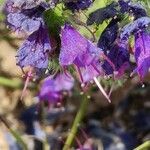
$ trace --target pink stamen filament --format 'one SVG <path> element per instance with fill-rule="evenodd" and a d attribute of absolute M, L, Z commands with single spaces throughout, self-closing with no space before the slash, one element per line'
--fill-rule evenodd
<path fill-rule="evenodd" d="M 111 101 L 109 97 L 105 91 L 104 90 L 104 89 L 100 83 L 95 76 L 93 79 L 100 90 L 105 97 L 108 101 L 110 104 L 111 102 Z"/>
<path fill-rule="evenodd" d="M 81 150 L 83 150 L 83 147 L 78 137 L 75 135 L 75 140 L 77 144 L 80 149 Z M 69 134 L 73 134 L 75 133 L 69 132 Z"/>
<path fill-rule="evenodd" d="M 21 98 L 20 99 L 22 100 L 24 96 L 29 82 L 32 76 L 32 69 L 31 67 L 27 75 L 27 76 L 24 86 L 24 87 L 22 91 Z"/>
<path fill-rule="evenodd" d="M 76 69 L 79 75 L 80 79 L 82 83 L 84 82 L 82 74 L 80 69 L 77 65 L 76 68 Z"/>
<path fill-rule="evenodd" d="M 79 128 L 82 133 L 82 136 L 85 138 L 86 142 L 89 138 L 85 132 L 82 128 Z"/>
<path fill-rule="evenodd" d="M 75 138 L 76 142 L 80 149 L 81 150 L 83 149 L 83 147 L 80 141 L 76 136 Z"/>
<path fill-rule="evenodd" d="M 97 71 L 98 74 L 101 74 L 97 67 L 92 63 L 93 64 L 91 64 L 93 68 Z"/>
<path fill-rule="evenodd" d="M 59 137 L 60 142 L 62 142 L 62 144 L 66 145 L 69 149 L 69 145 L 65 144 L 65 141 L 61 138 L 63 137 Z"/>

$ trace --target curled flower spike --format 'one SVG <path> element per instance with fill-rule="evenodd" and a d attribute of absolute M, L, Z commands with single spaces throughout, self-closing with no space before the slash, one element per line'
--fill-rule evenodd
<path fill-rule="evenodd" d="M 62 100 L 63 96 L 63 91 L 70 91 L 73 87 L 74 83 L 74 79 L 73 78 L 69 73 L 66 77 L 66 74 L 62 73 L 64 74 L 59 74 L 54 78 L 52 78 L 52 76 L 47 77 L 43 82 L 40 90 L 39 95 L 40 100 L 45 100 L 49 102 L 49 104 L 56 104 Z"/>
<path fill-rule="evenodd" d="M 97 76 L 104 75 L 104 73 L 101 66 L 100 56 L 104 56 L 103 52 L 91 42 L 85 38 L 78 32 L 72 27 L 69 25 L 67 23 L 61 31 L 61 49 L 59 59 L 61 66 L 65 67 L 70 65 L 74 65 L 80 77 L 82 83 L 86 83 L 94 79 L 94 82 Z M 102 92 L 106 98 L 108 99 L 109 98 L 105 96 L 107 95 L 106 93 L 104 94 L 104 89 Z"/>

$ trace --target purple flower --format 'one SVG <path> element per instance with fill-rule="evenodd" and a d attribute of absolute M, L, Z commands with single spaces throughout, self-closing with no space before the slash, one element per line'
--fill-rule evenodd
<path fill-rule="evenodd" d="M 38 30 L 41 24 L 42 19 L 41 18 L 31 19 L 23 14 L 21 13 L 12 13 L 14 14 L 10 14 L 7 16 L 7 20 L 9 24 L 9 25 L 13 31 L 16 31 L 17 33 L 22 32 L 26 32 L 24 33 L 30 34 Z"/>
<path fill-rule="evenodd" d="M 91 42 L 85 38 L 78 32 L 72 27 L 69 25 L 65 25 L 65 26 L 61 31 L 61 48 L 59 60 L 61 66 L 65 67 L 70 65 L 74 65 L 80 77 L 81 82 L 83 83 L 87 83 L 91 80 L 94 80 L 97 85 L 103 94 L 107 99 L 110 103 L 110 100 L 108 96 L 101 85 L 98 81 L 96 77 L 104 74 L 104 73 L 101 66 L 100 56 L 102 56 L 103 58 L 104 55 L 100 48 L 97 47 Z M 111 62 L 107 59 L 106 57 L 107 61 Z"/>
<path fill-rule="evenodd" d="M 97 46 L 98 44 L 99 49 L 100 47 L 106 54 L 106 51 L 109 51 L 113 45 L 116 39 L 117 39 L 119 27 L 118 26 L 118 21 L 121 19 L 117 18 L 116 19 L 112 19 L 108 25 L 102 33 L 99 40 Z"/>
<path fill-rule="evenodd" d="M 12 30 L 15 31 L 28 34 L 29 36 L 22 45 L 19 49 L 17 55 L 17 64 L 22 68 L 28 66 L 30 66 L 38 70 L 38 69 L 42 69 L 47 68 L 48 64 L 48 56 L 51 51 L 51 46 L 48 31 L 44 22 L 43 17 L 43 12 L 49 7 L 48 3 L 47 3 L 42 0 L 35 0 L 37 1 L 29 0 L 11 0 L 6 2 L 6 12 L 8 13 L 7 18 L 8 23 Z"/>
<path fill-rule="evenodd" d="M 22 45 L 19 49 L 17 55 L 17 63 L 20 67 L 31 66 L 35 68 L 39 68 L 39 69 L 43 68 L 47 68 L 48 64 L 48 55 L 51 51 L 50 38 L 49 40 L 48 30 L 44 27 L 46 26 L 40 26 L 39 30 L 36 31 L 29 36 Z"/>
<path fill-rule="evenodd" d="M 129 54 L 127 44 L 122 42 L 122 43 L 115 44 L 114 47 L 113 45 L 107 55 L 108 57 L 115 66 L 115 70 L 112 67 L 106 60 L 103 65 L 103 69 L 104 69 L 107 75 L 112 74 L 113 74 L 114 71 L 118 71 L 117 72 L 117 76 L 119 76 L 123 75 L 124 71 L 129 67 Z"/>
<path fill-rule="evenodd" d="M 141 79 L 142 80 L 148 72 L 150 67 L 150 34 L 149 34 L 145 32 L 141 32 L 135 35 L 135 57 L 137 65 L 137 66 L 136 70 L 139 75 Z"/>
<path fill-rule="evenodd" d="M 74 81 L 73 77 L 69 74 L 67 72 L 67 75 L 63 73 L 64 74 L 58 74 L 54 79 L 52 76 L 48 77 L 44 80 L 40 90 L 39 97 L 41 100 L 45 100 L 49 102 L 49 103 L 53 103 L 55 104 L 60 101 L 62 100 L 63 96 L 63 92 L 65 91 L 69 91 L 73 88 L 74 82 Z"/>
<path fill-rule="evenodd" d="M 65 6 L 69 9 L 73 11 L 78 10 L 83 10 L 89 7 L 93 2 L 93 0 L 74 0 L 76 1 L 72 0 L 66 0 L 69 1 L 65 3 Z"/>
<path fill-rule="evenodd" d="M 98 62 L 100 64 L 99 60 L 100 54 L 101 54 L 101 50 L 95 46 L 95 45 L 85 38 L 78 32 L 72 27 L 69 25 L 65 25 L 61 32 L 61 50 L 59 60 L 61 65 L 65 67 L 73 64 L 75 65 L 80 75 L 81 81 L 84 82 L 85 82 L 84 78 L 82 76 L 82 70 L 86 69 L 89 67 L 93 67 L 98 74 L 102 73 L 101 72 L 100 65 L 97 68 L 97 66 Z M 91 73 L 91 78 L 93 77 L 92 74 L 94 73 Z"/>
<path fill-rule="evenodd" d="M 7 20 L 8 24 L 13 31 L 19 32 L 23 32 L 29 34 L 30 34 L 36 31 L 40 28 L 41 24 L 44 24 L 43 17 L 42 15 L 44 11 L 45 11 L 47 7 L 46 4 L 42 3 L 41 4 L 31 8 L 29 7 L 27 7 L 26 1 L 23 3 L 17 5 L 17 3 L 11 1 L 7 3 L 6 4 L 6 10 L 8 14 L 7 16 Z"/>
<path fill-rule="evenodd" d="M 118 2 L 120 6 L 120 9 L 121 13 L 124 13 L 129 11 L 129 4 L 130 0 L 126 1 L 122 0 L 119 0 Z"/>
<path fill-rule="evenodd" d="M 104 75 L 104 73 L 102 69 L 101 65 L 98 61 L 97 64 L 93 64 L 97 67 L 96 68 L 91 65 L 87 67 L 82 68 L 80 69 L 82 74 L 83 82 L 87 83 L 92 80 L 93 80 L 93 77 L 96 77 L 100 75 L 100 74 L 103 75 Z"/>
<path fill-rule="evenodd" d="M 45 3 L 45 1 L 43 0 L 7 0 L 6 3 L 6 5 L 7 7 L 6 9 L 10 12 L 15 12 L 13 11 L 17 9 L 18 11 L 22 9 L 31 9 L 43 3 Z M 7 8 L 11 8 L 9 9 L 8 10 Z"/>
<path fill-rule="evenodd" d="M 144 29 L 146 26 L 150 24 L 150 18 L 148 17 L 142 17 L 136 20 L 131 23 L 128 24 L 122 28 L 121 35 L 120 36 L 121 40 L 128 40 L 129 36 L 132 34 L 134 34 L 139 31 Z"/>

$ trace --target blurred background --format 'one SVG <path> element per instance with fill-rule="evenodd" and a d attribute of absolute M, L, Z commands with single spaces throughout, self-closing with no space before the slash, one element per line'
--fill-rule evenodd
<path fill-rule="evenodd" d="M 23 100 L 21 102 L 20 97 L 24 83 L 24 78 L 22 77 L 22 73 L 20 69 L 16 64 L 15 55 L 16 57 L 16 51 L 22 41 L 22 38 L 15 35 L 8 30 L 4 22 L 5 15 L 2 12 L 2 0 L 0 7 L 1 11 L 0 16 L 0 150 L 19 150 L 23 149 L 22 145 L 27 144 L 29 150 L 45 150 L 49 149 L 54 150 L 61 150 L 70 128 L 81 101 L 80 97 L 73 93 L 72 96 L 65 98 L 65 103 L 55 108 L 50 109 L 44 104 L 39 105 L 37 96 L 39 87 L 39 83 L 36 81 L 30 83 Z M 72 149 L 76 149 L 78 146 L 78 140 L 83 144 L 88 144 L 92 143 L 93 147 L 93 150 L 131 150 L 146 141 L 150 139 L 150 80 L 150 76 L 147 76 L 144 84 L 139 83 L 139 78 L 136 76 L 132 78 L 125 78 L 125 80 L 114 83 L 112 95 L 111 94 L 112 103 L 109 105 L 97 88 L 93 85 L 91 97 L 89 106 L 82 123 L 79 128 L 79 131 L 77 135 Z M 106 88 L 110 81 L 104 81 L 103 84 Z"/>

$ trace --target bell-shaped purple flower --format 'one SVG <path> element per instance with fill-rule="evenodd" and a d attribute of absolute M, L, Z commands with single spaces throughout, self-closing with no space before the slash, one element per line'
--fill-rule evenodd
<path fill-rule="evenodd" d="M 98 74 L 100 74 L 100 69 L 101 71 L 100 65 L 97 68 L 97 66 L 98 62 L 100 64 L 99 58 L 100 58 L 101 50 L 95 46 L 95 45 L 85 38 L 78 32 L 72 27 L 69 25 L 65 25 L 61 32 L 61 48 L 60 55 L 59 59 L 61 66 L 68 66 L 74 64 L 76 67 L 80 75 L 81 81 L 84 82 L 86 82 L 85 81 L 82 74 L 82 70 L 86 69 L 89 70 L 88 67 L 93 67 Z M 93 77 L 92 74 L 94 73 L 91 73 L 91 78 Z"/>
<path fill-rule="evenodd" d="M 137 65 L 137 66 L 136 70 L 139 75 L 141 79 L 142 80 L 148 72 L 150 67 L 150 34 L 147 33 L 143 31 L 144 32 L 137 33 L 135 36 L 135 57 Z"/>
<path fill-rule="evenodd" d="M 74 81 L 73 77 L 69 74 L 67 72 L 67 75 L 63 73 L 64 74 L 58 74 L 54 79 L 52 76 L 48 77 L 44 80 L 40 90 L 39 96 L 40 100 L 45 100 L 49 102 L 50 103 L 56 104 L 57 103 L 61 101 L 63 97 L 63 92 L 65 91 L 69 91 L 73 88 L 74 82 Z"/>
<path fill-rule="evenodd" d="M 65 25 L 65 26 L 61 31 L 61 48 L 59 60 L 61 66 L 65 67 L 70 65 L 74 65 L 80 77 L 81 82 L 84 83 L 88 83 L 90 80 L 94 80 L 97 85 L 103 94 L 107 99 L 110 103 L 110 100 L 108 96 L 98 81 L 96 77 L 100 75 L 103 75 L 104 73 L 101 66 L 100 56 L 103 57 L 104 55 L 100 48 L 97 47 L 91 42 L 85 38 L 78 32 L 72 27 L 69 25 Z M 110 62 L 106 57 L 105 58 Z"/>
<path fill-rule="evenodd" d="M 40 69 L 45 68 L 47 68 L 48 64 L 48 56 L 51 51 L 51 46 L 48 31 L 44 26 L 41 26 L 38 30 L 33 33 L 27 38 L 19 49 L 17 55 L 17 64 L 22 68 L 28 66 L 29 66 Z"/>
<path fill-rule="evenodd" d="M 129 55 L 128 48 L 127 44 L 122 42 L 123 43 L 118 43 L 111 47 L 110 51 L 108 52 L 107 56 L 111 61 L 114 65 L 115 67 L 115 71 L 112 67 L 106 60 L 103 65 L 103 69 L 104 69 L 107 75 L 113 74 L 114 71 L 118 73 L 117 74 L 116 76 L 118 76 L 118 77 L 124 74 L 124 72 L 129 66 Z"/>

